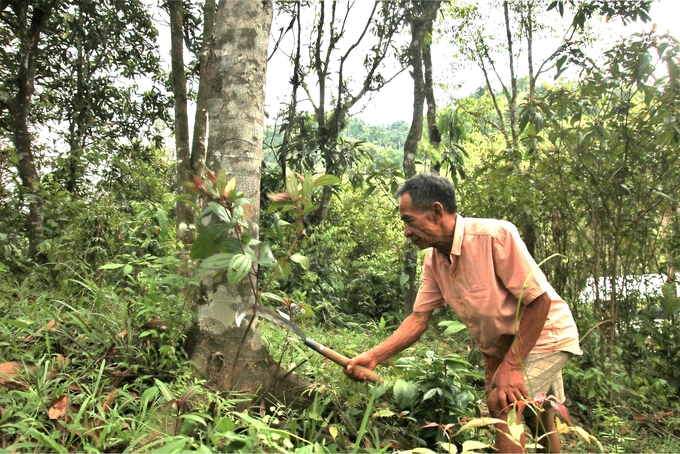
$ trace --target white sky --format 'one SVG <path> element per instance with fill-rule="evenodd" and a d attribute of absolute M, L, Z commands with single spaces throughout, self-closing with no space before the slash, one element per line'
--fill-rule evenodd
<path fill-rule="evenodd" d="M 413 90 L 412 80 L 408 72 L 404 72 L 377 93 L 373 93 L 370 99 L 365 99 L 361 108 L 355 107 L 353 114 L 369 124 L 390 124 L 399 120 L 410 121 L 412 116 Z M 435 83 L 442 83 L 450 87 L 460 85 L 459 89 L 450 88 L 452 93 L 445 93 L 440 90 L 437 94 L 438 106 L 446 105 L 451 96 L 466 96 L 482 85 L 482 73 L 473 68 L 465 71 L 451 69 L 451 54 L 447 50 L 447 43 L 436 42 L 436 35 L 433 47 L 433 61 Z M 618 21 L 611 24 L 602 24 L 603 48 L 609 47 L 622 36 L 627 36 L 640 31 L 649 31 L 655 23 L 659 32 L 667 31 L 678 37 L 677 21 L 680 16 L 680 0 L 656 0 L 652 5 L 650 12 L 652 23 L 635 22 L 625 27 Z M 290 95 L 289 81 L 292 73 L 291 65 L 282 54 L 271 60 L 268 69 L 266 107 L 270 117 L 277 113 L 279 104 L 287 99 Z M 546 57 L 557 48 L 557 41 L 544 43 L 543 52 Z M 487 0 L 466 0 L 482 5 Z M 535 53 L 540 56 L 540 43 L 536 45 Z M 361 7 L 371 6 L 373 2 L 365 2 Z M 559 17 L 556 11 L 551 11 L 557 21 Z M 277 30 L 276 22 L 271 30 Z M 564 23 L 568 20 L 565 13 Z M 305 108 L 304 102 L 300 108 Z"/>
<path fill-rule="evenodd" d="M 360 106 L 356 106 L 352 113 L 367 123 L 376 125 L 389 124 L 399 120 L 410 121 L 412 115 L 413 89 L 411 78 L 407 70 L 379 91 L 364 99 Z M 457 90 L 450 89 L 451 93 L 437 92 L 438 107 L 445 105 L 452 96 L 466 96 L 482 85 L 482 75 L 472 70 L 453 70 L 451 66 L 451 57 L 446 44 L 437 42 L 436 37 L 433 46 L 433 59 L 435 83 L 442 83 L 450 87 L 461 85 Z M 650 11 L 651 23 L 636 22 L 625 27 L 619 23 L 604 25 L 602 33 L 603 41 L 612 44 L 622 36 L 627 36 L 640 31 L 649 31 L 655 23 L 659 32 L 669 32 L 677 38 L 680 34 L 676 24 L 680 15 L 680 0 L 655 0 Z M 290 95 L 290 80 L 292 72 L 292 65 L 284 55 L 277 55 L 269 62 L 267 78 L 266 109 L 270 117 L 266 122 L 270 122 Z M 169 40 L 168 19 L 158 12 L 158 8 L 154 8 L 160 35 L 161 52 L 167 53 L 167 68 L 169 71 Z M 355 0 L 356 17 L 366 16 L 373 3 L 365 0 Z M 545 55 L 551 53 L 556 47 L 555 43 L 546 42 Z M 285 24 L 278 23 L 275 15 L 272 35 Z M 358 20 L 352 23 L 359 29 L 363 24 Z M 488 0 L 465 0 L 482 4 Z M 304 101 L 300 108 L 311 108 L 309 103 L 305 106 Z M 190 109 L 189 118 L 193 123 L 193 113 Z M 555 17 L 560 18 L 556 12 L 552 11 Z M 307 10 L 308 14 L 313 15 L 313 11 Z M 403 38 L 408 40 L 408 35 Z"/>

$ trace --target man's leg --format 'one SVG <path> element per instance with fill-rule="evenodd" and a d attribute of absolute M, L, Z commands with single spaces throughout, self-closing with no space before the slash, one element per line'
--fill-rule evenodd
<path fill-rule="evenodd" d="M 489 411 L 491 417 L 508 421 L 510 408 L 497 408 L 495 402 L 497 402 L 495 394 L 498 391 L 489 389 L 489 384 L 501 363 L 502 359 L 490 357 L 484 355 L 485 379 L 487 390 L 487 404 Z M 519 442 L 510 435 L 510 426 L 506 423 L 500 423 L 495 425 L 496 433 L 496 440 L 495 447 L 497 453 L 524 453 L 524 447 L 526 442 L 526 438 L 523 434 Z M 510 424 L 521 424 L 521 413 L 516 415 L 517 419 Z"/>
<path fill-rule="evenodd" d="M 556 431 L 554 410 L 546 404 L 547 407 L 537 415 L 530 409 L 525 410 L 524 417 L 526 423 L 531 433 L 536 439 L 541 448 L 537 449 L 537 452 L 546 453 L 561 453 L 561 448 L 559 438 Z"/>
<path fill-rule="evenodd" d="M 565 399 L 561 371 L 572 354 L 564 352 L 549 354 L 530 354 L 525 361 L 525 380 L 527 388 L 534 396 L 541 392 L 555 397 L 562 403 Z M 530 409 L 525 410 L 525 421 L 532 435 L 536 437 L 537 441 L 542 447 L 538 452 L 557 453 L 561 452 L 561 447 L 555 424 L 555 413 L 547 400 L 537 415 Z"/>

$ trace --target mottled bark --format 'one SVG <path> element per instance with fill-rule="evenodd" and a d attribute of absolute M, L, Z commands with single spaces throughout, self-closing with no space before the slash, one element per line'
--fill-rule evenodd
<path fill-rule="evenodd" d="M 210 94 L 207 104 L 209 126 L 206 164 L 211 171 L 226 170 L 228 180 L 235 176 L 238 189 L 253 202 L 243 207 L 248 234 L 252 238 L 258 238 L 260 175 L 262 151 L 266 62 L 266 54 L 273 11 L 272 1 L 239 1 L 235 2 L 220 2 L 217 12 L 211 53 L 215 55 L 214 70 L 210 79 Z M 303 382 L 292 374 L 274 386 L 284 373 L 272 359 L 263 343 L 255 322 L 247 334 L 245 326 L 237 329 L 234 319 L 236 310 L 244 303 L 254 303 L 254 295 L 250 280 L 246 279 L 235 286 L 229 286 L 224 274 L 203 279 L 206 304 L 199 306 L 197 324 L 191 336 L 190 347 L 192 360 L 199 370 L 216 386 L 223 390 L 254 392 L 274 387 L 275 398 L 289 404 L 300 399 Z"/>

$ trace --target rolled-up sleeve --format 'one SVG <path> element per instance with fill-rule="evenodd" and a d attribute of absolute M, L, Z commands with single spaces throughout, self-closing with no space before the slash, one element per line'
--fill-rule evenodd
<path fill-rule="evenodd" d="M 439 285 L 436 278 L 436 274 L 433 268 L 434 261 L 432 248 L 427 253 L 424 260 L 422 275 L 422 282 L 418 292 L 414 306 L 414 312 L 428 312 L 440 307 L 446 306 L 446 304 Z"/>

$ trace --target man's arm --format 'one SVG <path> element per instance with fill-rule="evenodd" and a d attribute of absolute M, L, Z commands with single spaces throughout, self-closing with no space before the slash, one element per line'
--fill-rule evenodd
<path fill-rule="evenodd" d="M 529 397 L 524 382 L 522 370 L 522 365 L 529 352 L 533 349 L 543 330 L 552 302 L 548 293 L 544 293 L 526 306 L 515 337 L 513 342 L 492 378 L 491 382 L 487 384 L 491 393 L 489 405 L 499 410 L 506 408 L 514 402 L 520 400 L 524 397 Z"/>
<path fill-rule="evenodd" d="M 366 377 L 360 372 L 354 370 L 354 365 L 361 365 L 372 370 L 379 364 L 415 343 L 426 330 L 428 326 L 432 311 L 428 312 L 413 312 L 404 320 L 393 334 L 379 345 L 351 359 L 344 372 L 352 379 L 360 381 L 365 381 Z"/>

